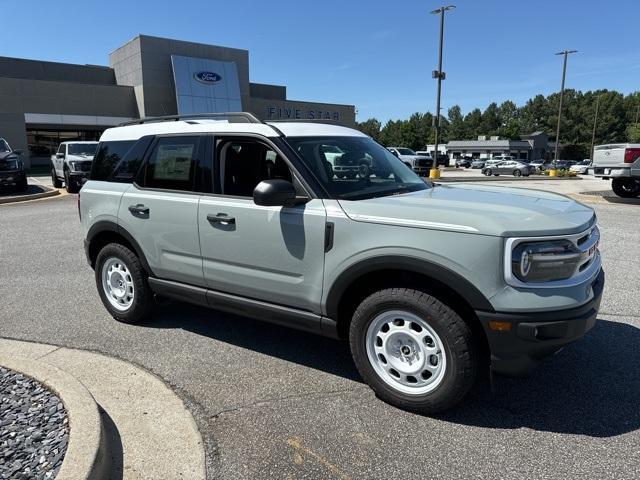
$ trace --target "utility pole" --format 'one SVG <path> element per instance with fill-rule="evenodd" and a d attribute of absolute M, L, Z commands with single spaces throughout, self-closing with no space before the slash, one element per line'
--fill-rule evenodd
<path fill-rule="evenodd" d="M 590 151 L 590 158 L 593 162 L 595 138 L 598 116 L 599 109 L 600 95 L 598 95 L 596 100 L 596 104 L 592 134 L 591 146 Z"/>
<path fill-rule="evenodd" d="M 556 53 L 555 55 L 563 55 L 564 57 L 562 78 L 560 94 L 559 103 L 559 108 L 557 126 L 554 157 L 553 166 L 552 170 L 555 170 L 556 162 L 558 158 L 559 147 L 560 129 L 562 109 L 564 89 L 566 72 L 567 60 L 568 54 L 575 53 L 578 51 L 576 50 L 567 50 L 560 52 Z"/>
<path fill-rule="evenodd" d="M 435 136 L 434 154 L 435 156 L 430 174 L 430 178 L 439 178 L 439 171 L 437 168 L 440 127 L 440 113 L 441 91 L 441 83 L 446 77 L 445 73 L 442 70 L 443 39 L 444 31 L 444 17 L 445 11 L 452 10 L 456 8 L 453 4 L 448 6 L 444 6 L 430 12 L 432 14 L 440 14 L 440 31 L 438 57 L 438 70 L 432 71 L 432 77 L 437 79 L 436 114 L 434 118 Z"/>

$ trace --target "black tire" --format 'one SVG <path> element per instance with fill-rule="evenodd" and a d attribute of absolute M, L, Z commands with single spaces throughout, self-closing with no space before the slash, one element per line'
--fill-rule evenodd
<path fill-rule="evenodd" d="M 16 186 L 16 190 L 19 192 L 26 192 L 28 189 L 28 183 L 26 178 L 24 178 L 24 179 L 17 183 Z"/>
<path fill-rule="evenodd" d="M 96 285 L 102 302 L 113 318 L 120 322 L 131 324 L 141 323 L 150 313 L 153 305 L 153 296 L 147 281 L 147 276 L 138 257 L 128 248 L 122 244 L 114 243 L 110 243 L 103 247 L 98 254 L 95 265 L 95 275 Z M 131 306 L 125 310 L 118 310 L 111 304 L 103 287 L 102 280 L 102 270 L 105 262 L 112 258 L 116 258 L 126 265 L 133 282 L 134 296 Z"/>
<path fill-rule="evenodd" d="M 514 169 L 513 176 L 516 177 L 520 177 L 522 176 L 522 172 L 521 171 L 516 169 L 515 171 Z"/>
<path fill-rule="evenodd" d="M 612 188 L 614 193 L 618 196 L 624 198 L 634 198 L 640 196 L 640 180 L 632 178 L 612 178 Z"/>
<path fill-rule="evenodd" d="M 492 176 L 492 174 L 493 174 L 491 169 L 486 169 L 484 172 L 485 175 L 488 176 Z"/>
<path fill-rule="evenodd" d="M 365 381 L 383 401 L 400 408 L 425 414 L 433 414 L 451 408 L 461 400 L 475 383 L 479 369 L 479 350 L 469 327 L 457 313 L 438 299 L 422 291 L 402 288 L 392 288 L 379 291 L 364 299 L 354 313 L 350 328 L 349 337 L 352 356 L 360 374 Z M 420 394 L 406 394 L 392 387 L 376 372 L 369 359 L 366 346 L 367 330 L 375 318 L 380 314 L 390 310 L 403 310 L 418 316 L 432 328 L 440 338 L 446 358 L 444 373 L 442 378 L 434 390 Z"/>
<path fill-rule="evenodd" d="M 56 169 L 52 166 L 51 172 L 51 176 L 52 182 L 54 188 L 60 188 L 62 187 L 62 183 L 60 179 L 57 176 L 55 170 Z"/>
<path fill-rule="evenodd" d="M 69 171 L 65 169 L 64 173 L 65 177 L 65 187 L 68 193 L 78 193 L 79 189 L 77 185 L 73 183 L 70 179 Z"/>
<path fill-rule="evenodd" d="M 361 178 L 369 178 L 371 174 L 369 166 L 365 163 L 361 163 L 358 168 L 358 176 Z"/>

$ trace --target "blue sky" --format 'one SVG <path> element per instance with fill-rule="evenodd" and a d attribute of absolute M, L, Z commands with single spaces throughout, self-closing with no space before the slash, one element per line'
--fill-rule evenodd
<path fill-rule="evenodd" d="M 0 34 L 0 55 L 86 64 L 107 65 L 108 53 L 139 33 L 240 48 L 249 50 L 251 81 L 286 85 L 289 99 L 356 104 L 359 122 L 373 116 L 383 120 L 403 118 L 416 111 L 435 111 L 435 83 L 430 74 L 437 64 L 438 18 L 428 12 L 444 3 L 432 0 L 329 0 L 311 1 L 301 0 L 165 1 L 133 0 L 85 1 L 70 0 L 57 2 L 6 0 L 2 1 L 4 22 Z M 563 49 L 580 50 L 569 58 L 567 87 L 583 90 L 606 88 L 628 93 L 640 89 L 640 0 L 456 0 L 457 9 L 446 16 L 443 98 L 443 111 L 457 103 L 464 111 L 509 99 L 521 104 L 536 93 L 548 94 L 559 89 L 562 59 L 552 54 Z"/>

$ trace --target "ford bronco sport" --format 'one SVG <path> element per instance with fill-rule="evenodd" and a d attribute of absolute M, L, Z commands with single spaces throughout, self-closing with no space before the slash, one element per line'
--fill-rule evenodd
<path fill-rule="evenodd" d="M 465 184 L 443 185 L 427 183 L 371 138 L 350 128 L 312 122 L 264 123 L 247 113 L 150 119 L 106 130 L 100 140 L 89 180 L 83 187 L 78 200 L 88 262 L 95 271 L 97 290 L 107 310 L 116 320 L 136 324 L 151 315 L 155 296 L 168 297 L 349 341 L 353 358 L 362 377 L 382 400 L 409 410 L 432 413 L 449 408 L 464 397 L 485 365 L 500 373 L 515 375 L 528 372 L 543 358 L 582 336 L 594 326 L 604 282 L 598 245 L 599 234 L 593 210 L 564 196 L 538 191 Z M 350 178 L 338 178 L 325 154 L 329 150 L 367 160 L 373 167 Z"/>

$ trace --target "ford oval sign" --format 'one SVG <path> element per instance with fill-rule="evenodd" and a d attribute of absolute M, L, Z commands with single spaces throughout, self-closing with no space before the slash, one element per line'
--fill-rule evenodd
<path fill-rule="evenodd" d="M 202 83 L 209 84 L 213 84 L 221 81 L 222 77 L 218 74 L 213 72 L 206 71 L 202 71 L 194 74 L 194 78 L 198 81 Z"/>

